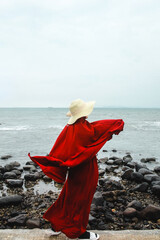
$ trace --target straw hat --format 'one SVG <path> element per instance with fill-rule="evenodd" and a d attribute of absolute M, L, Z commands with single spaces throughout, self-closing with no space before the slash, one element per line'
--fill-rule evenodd
<path fill-rule="evenodd" d="M 68 124 L 72 124 L 78 119 L 82 117 L 88 116 L 93 110 L 93 109 L 95 102 L 96 101 L 84 102 L 84 101 L 80 99 L 77 99 L 75 100 L 71 103 L 69 108 L 70 110 L 71 111 L 67 112 L 66 116 L 70 117 L 69 122 L 68 120 Z"/>

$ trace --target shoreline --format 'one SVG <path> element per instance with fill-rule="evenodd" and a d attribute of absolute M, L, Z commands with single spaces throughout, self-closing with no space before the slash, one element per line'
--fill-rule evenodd
<path fill-rule="evenodd" d="M 106 157 L 98 159 L 99 173 L 99 180 L 95 194 L 91 205 L 91 209 L 89 217 L 89 223 L 86 229 L 109 230 L 124 230 L 135 229 L 139 230 L 160 229 L 160 164 L 155 167 L 154 171 L 147 168 L 146 163 L 156 162 L 156 158 L 151 158 L 141 159 L 141 164 L 134 162 L 130 153 L 122 157 L 113 156 L 118 151 L 114 149 L 112 158 L 107 156 L 107 150 L 102 150 Z M 3 194 L 0 198 L 0 229 L 24 229 L 39 228 L 46 229 L 50 228 L 50 223 L 44 219 L 42 217 L 44 213 L 54 202 L 58 198 L 58 194 L 63 186 L 55 183 L 42 172 L 38 166 L 31 161 L 26 162 L 26 165 L 22 168 L 20 164 L 15 161 L 0 167 L 0 190 Z M 49 186 L 52 188 L 45 193 L 37 193 L 34 188 L 38 183 L 40 188 L 42 186 L 42 182 L 46 183 L 43 187 Z M 8 196 L 12 195 L 12 199 Z"/>

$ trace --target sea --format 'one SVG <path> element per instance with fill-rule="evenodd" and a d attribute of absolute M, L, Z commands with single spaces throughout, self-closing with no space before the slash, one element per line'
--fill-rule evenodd
<path fill-rule="evenodd" d="M 0 166 L 2 166 L 13 161 L 18 161 L 23 167 L 29 159 L 28 154 L 30 152 L 32 156 L 44 156 L 49 153 L 56 139 L 68 121 L 68 117 L 66 116 L 67 108 L 54 108 L 50 107 L 46 108 L 0 108 Z M 112 139 L 105 144 L 98 154 L 98 158 L 115 156 L 122 157 L 129 153 L 130 153 L 134 162 L 140 162 L 142 158 L 156 157 L 156 162 L 148 163 L 150 169 L 153 169 L 156 165 L 160 164 L 160 109 L 152 108 L 94 108 L 93 112 L 89 116 L 87 121 L 91 122 L 104 119 L 121 119 L 125 122 L 124 129 L 119 135 L 114 135 Z M 1 159 L 5 155 L 11 155 L 12 157 L 5 160 Z M 107 152 L 102 151 L 107 149 Z"/>

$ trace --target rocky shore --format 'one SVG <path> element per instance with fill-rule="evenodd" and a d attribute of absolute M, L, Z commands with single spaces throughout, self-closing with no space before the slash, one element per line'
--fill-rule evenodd
<path fill-rule="evenodd" d="M 99 180 L 92 204 L 89 219 L 88 229 L 109 230 L 116 230 L 135 229 L 139 230 L 152 229 L 160 229 L 160 166 L 156 158 L 142 158 L 140 163 L 135 162 L 130 153 L 126 153 L 126 155 L 122 157 L 114 156 L 116 150 L 112 150 L 113 155 L 109 157 L 107 151 L 103 150 L 107 156 L 98 160 L 99 170 Z M 0 167 L 0 229 L 25 228 L 41 228 L 45 229 L 50 228 L 50 223 L 44 219 L 42 217 L 44 213 L 53 203 L 57 198 L 62 185 L 56 184 L 41 171 L 40 168 L 31 161 L 26 162 L 26 165 L 22 167 L 18 162 L 13 162 L 6 164 L 7 159 L 13 157 L 9 155 L 1 156 L 4 161 L 4 165 Z M 48 189 L 47 193 L 35 192 L 35 185 L 41 182 L 44 182 L 44 188 Z M 150 162 L 157 162 L 157 165 L 152 171 L 149 167 Z M 47 187 L 53 183 L 53 189 L 51 190 Z"/>

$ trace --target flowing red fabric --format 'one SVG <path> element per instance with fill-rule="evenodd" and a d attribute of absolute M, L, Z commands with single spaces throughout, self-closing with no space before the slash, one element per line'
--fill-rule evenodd
<path fill-rule="evenodd" d="M 49 221 L 56 231 L 61 231 L 66 234 L 67 237 L 72 238 L 76 238 L 85 232 L 88 222 L 90 207 L 96 188 L 98 180 L 98 170 L 96 154 L 107 141 L 111 139 L 113 134 L 118 134 L 123 130 L 124 124 L 123 119 L 109 119 L 96 121 L 89 123 L 84 116 L 71 125 L 67 124 L 58 137 L 48 156 L 36 156 L 32 157 L 28 154 L 32 161 L 39 165 L 43 172 L 58 183 L 65 183 L 61 192 L 56 202 L 52 204 L 48 210 L 44 213 L 43 218 Z M 67 171 L 68 172 L 67 181 L 66 179 Z"/>

